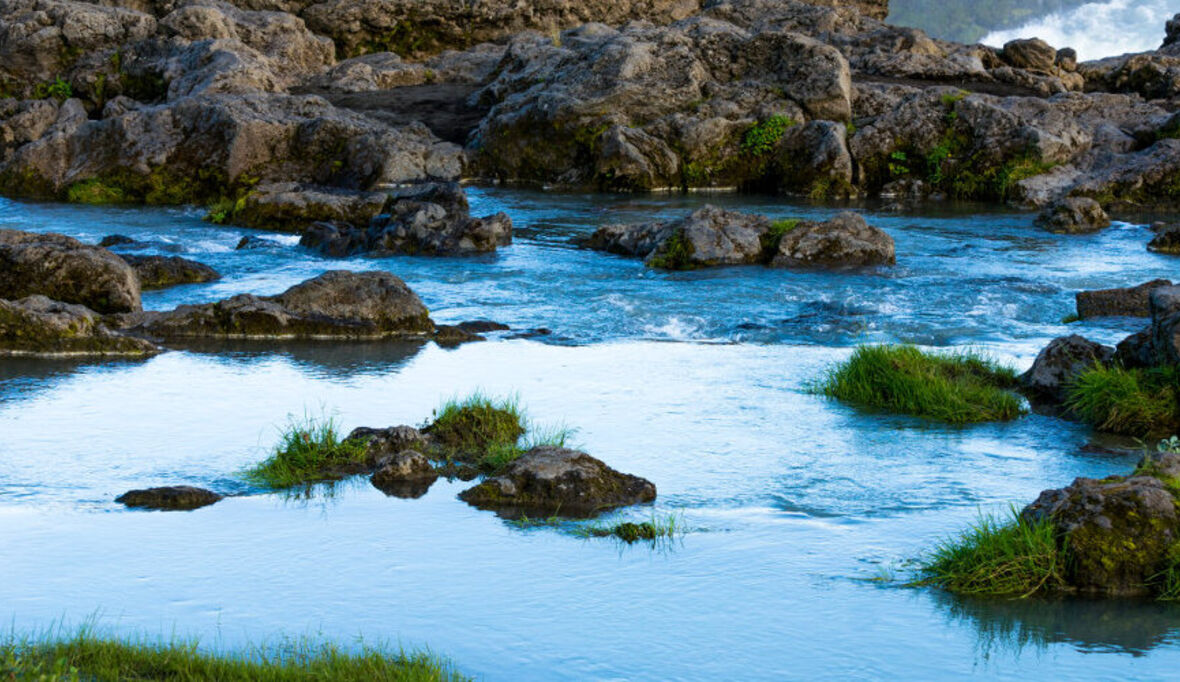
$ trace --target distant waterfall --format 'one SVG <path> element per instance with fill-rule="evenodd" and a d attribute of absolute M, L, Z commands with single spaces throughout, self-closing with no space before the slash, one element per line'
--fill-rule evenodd
<path fill-rule="evenodd" d="M 1132 52 L 1139 52 L 1157 49 L 1165 37 L 1165 22 L 1180 11 L 1180 0 L 1112 0 L 1085 4 L 1075 9 L 1039 18 L 1019 28 L 993 32 L 980 41 L 987 45 L 1000 46 L 1013 39 L 1039 37 L 1056 48 L 1073 47 L 1081 60 L 1090 60 Z"/>

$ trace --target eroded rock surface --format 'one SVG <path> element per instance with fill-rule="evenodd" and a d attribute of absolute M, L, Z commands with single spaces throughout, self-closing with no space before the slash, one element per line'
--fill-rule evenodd
<path fill-rule="evenodd" d="M 99 315 L 84 306 L 55 301 L 39 294 L 16 300 L 0 300 L 0 355 L 81 356 L 97 356 L 144 355 L 158 352 L 158 347 L 146 340 L 123 336 L 108 327 Z"/>
<path fill-rule="evenodd" d="M 81 304 L 98 313 L 132 312 L 141 309 L 140 284 L 133 269 L 119 257 L 102 248 L 85 244 L 67 236 L 51 233 L 34 233 L 11 230 L 0 230 L 0 298 L 12 300 L 39 294 L 61 302 Z"/>
<path fill-rule="evenodd" d="M 198 262 L 176 256 L 119 255 L 134 269 L 142 290 L 160 289 L 182 284 L 213 282 L 220 279 L 220 274 L 211 267 Z"/>

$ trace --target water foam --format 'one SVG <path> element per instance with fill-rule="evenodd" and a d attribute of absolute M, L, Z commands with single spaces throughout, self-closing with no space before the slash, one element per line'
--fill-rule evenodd
<path fill-rule="evenodd" d="M 1165 35 L 1165 22 L 1180 10 L 1174 0 L 1113 0 L 1085 4 L 1074 9 L 1041 17 L 1019 28 L 993 32 L 982 39 L 982 43 L 998 47 L 1013 39 L 1038 37 L 1057 48 L 1071 47 L 1076 50 L 1080 60 L 1091 60 L 1128 53 L 1154 50 L 1160 47 Z"/>

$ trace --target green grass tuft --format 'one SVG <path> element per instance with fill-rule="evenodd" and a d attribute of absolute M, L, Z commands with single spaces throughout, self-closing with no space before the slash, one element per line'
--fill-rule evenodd
<path fill-rule="evenodd" d="M 1013 507 L 1010 520 L 982 514 L 977 523 L 957 537 L 948 539 L 939 544 L 921 564 L 919 585 L 933 585 L 958 594 L 1024 596 L 1066 588 L 1065 574 L 1066 558 L 1058 547 L 1055 526 L 1050 521 L 1032 522 L 1023 519 Z"/>
<path fill-rule="evenodd" d="M 495 449 L 503 454 L 507 446 L 514 446 L 526 430 L 526 420 L 516 398 L 494 399 L 477 392 L 466 398 L 450 400 L 434 411 L 434 420 L 422 429 L 434 437 L 441 446 L 453 454 L 472 454 L 483 455 Z"/>
<path fill-rule="evenodd" d="M 776 220 L 772 222 L 769 230 L 762 235 L 761 239 L 764 255 L 772 256 L 777 250 L 781 241 L 785 235 L 797 228 L 801 221 L 799 218 L 789 218 Z"/>
<path fill-rule="evenodd" d="M 909 345 L 858 346 L 850 359 L 831 368 L 820 382 L 812 388 L 813 392 L 853 404 L 955 424 L 1015 419 L 1027 411 L 1021 399 L 1010 390 L 1016 386 L 1015 372 L 973 352 L 929 353 Z"/>
<path fill-rule="evenodd" d="M 672 539 L 686 531 L 686 527 L 681 517 L 676 513 L 670 513 L 660 516 L 653 513 L 650 520 L 642 522 L 595 523 L 582 526 L 576 530 L 575 534 L 585 538 L 594 537 L 615 537 L 629 544 L 642 540 L 653 542 L 662 539 Z"/>
<path fill-rule="evenodd" d="M 312 680 L 359 681 L 377 680 L 409 682 L 468 679 L 453 671 L 451 664 L 427 653 L 388 652 L 382 649 L 365 647 L 360 653 L 347 652 L 333 645 L 298 639 L 275 649 L 254 649 L 239 655 L 200 651 L 195 642 L 101 638 L 84 628 L 79 634 L 67 638 L 49 637 L 19 639 L 13 636 L 0 640 L 0 680 L 26 680 L 42 682 L 76 682 L 80 680 L 123 681 L 146 680 L 188 682 L 212 682 L 228 680 L 249 680 L 259 682 L 276 682 Z"/>
<path fill-rule="evenodd" d="M 306 416 L 301 420 L 292 419 L 282 433 L 280 441 L 273 454 L 261 463 L 247 470 L 243 475 L 246 480 L 256 485 L 277 489 L 337 478 L 363 470 L 367 454 L 367 443 L 362 440 L 347 440 L 341 438 L 334 420 Z"/>
<path fill-rule="evenodd" d="M 1116 366 L 1108 367 L 1096 366 L 1077 376 L 1067 388 L 1066 407 L 1082 420 L 1103 431 L 1139 437 L 1164 434 L 1175 430 L 1180 423 L 1180 372 L 1173 368 L 1125 369 Z"/>
<path fill-rule="evenodd" d="M 754 125 L 745 132 L 741 146 L 743 151 L 755 157 L 762 156 L 772 151 L 787 130 L 798 123 L 792 118 L 785 115 L 775 115 Z"/>

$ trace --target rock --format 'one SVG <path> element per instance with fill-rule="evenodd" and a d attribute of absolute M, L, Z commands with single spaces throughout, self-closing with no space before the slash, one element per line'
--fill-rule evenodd
<path fill-rule="evenodd" d="M 212 282 L 220 279 L 220 274 L 210 267 L 201 263 L 179 257 L 120 255 L 122 259 L 132 266 L 139 280 L 141 288 L 145 290 L 160 289 L 182 284 Z"/>
<path fill-rule="evenodd" d="M 128 491 L 114 500 L 129 507 L 159 510 L 192 510 L 213 504 L 223 499 L 222 495 L 202 488 L 187 486 L 171 486 Z"/>
<path fill-rule="evenodd" d="M 706 206 L 681 219 L 629 225 L 607 225 L 599 228 L 584 244 L 589 248 L 624 255 L 644 257 L 648 266 L 669 269 L 689 269 L 722 265 L 754 264 L 765 261 L 763 237 L 771 232 L 772 222 L 765 217 Z"/>
<path fill-rule="evenodd" d="M 1077 292 L 1075 296 L 1077 315 L 1082 319 L 1111 316 L 1144 317 L 1150 316 L 1149 294 L 1155 288 L 1173 285 L 1170 280 L 1158 279 L 1132 287 Z"/>
<path fill-rule="evenodd" d="M 880 229 L 868 225 L 861 215 L 851 212 L 844 212 L 823 223 L 803 222 L 785 234 L 779 242 L 777 252 L 769 264 L 773 267 L 794 267 L 809 266 L 832 267 L 867 266 L 895 263 L 895 249 L 893 239 Z"/>
<path fill-rule="evenodd" d="M 397 276 L 383 272 L 363 272 L 332 271 L 297 285 L 276 296 L 265 297 L 243 294 L 216 303 L 180 306 L 172 312 L 151 315 L 133 329 L 137 333 L 166 339 L 189 338 L 281 338 L 426 339 L 434 332 L 434 326 L 423 303 Z"/>
<path fill-rule="evenodd" d="M 444 325 L 437 325 L 433 339 L 439 346 L 446 347 L 454 347 L 464 343 L 480 341 L 486 341 L 485 337 L 467 331 L 458 326 Z"/>
<path fill-rule="evenodd" d="M 329 256 L 344 257 L 361 253 L 372 255 L 402 254 L 459 256 L 490 252 L 511 243 L 511 221 L 506 214 L 500 213 L 482 218 L 471 218 L 465 193 L 457 183 L 428 183 L 392 190 L 381 217 L 367 223 L 321 222 L 310 227 L 301 239 L 300 244 Z"/>
<path fill-rule="evenodd" d="M 541 446 L 532 449 L 510 464 L 500 473 L 461 493 L 460 498 L 476 507 L 498 509 L 533 510 L 547 514 L 586 515 L 616 507 L 651 502 L 656 498 L 656 487 L 647 480 L 615 471 L 600 461 L 582 452 L 559 447 Z"/>
<path fill-rule="evenodd" d="M 499 331 L 506 331 L 511 329 L 508 325 L 488 320 L 472 320 L 459 323 L 456 327 L 461 330 L 468 333 L 476 334 Z"/>
<path fill-rule="evenodd" d="M 1180 14 L 1178 14 L 1166 22 L 1166 37 L 1160 49 L 1175 45 L 1180 44 Z"/>
<path fill-rule="evenodd" d="M 1102 480 L 1079 478 L 1064 489 L 1045 491 L 1021 513 L 1024 517 L 1033 520 L 1050 520 L 1056 527 L 1070 559 L 1066 566 L 1066 581 L 1083 592 L 1111 595 L 1135 595 L 1147 593 L 1149 584 L 1167 565 L 1169 547 L 1180 537 L 1180 520 L 1177 516 L 1176 501 L 1164 482 L 1154 476 L 1134 475 L 1130 477 L 1113 476 Z"/>
<path fill-rule="evenodd" d="M 250 235 L 241 237 L 234 250 L 248 250 L 268 248 L 274 248 L 275 242 Z"/>
<path fill-rule="evenodd" d="M 413 450 L 406 450 L 393 455 L 388 455 L 382 460 L 380 468 L 371 476 L 371 484 L 388 495 L 405 498 L 414 498 L 421 497 L 439 476 L 425 455 Z"/>
<path fill-rule="evenodd" d="M 1180 365 L 1180 285 L 1155 288 L 1149 294 L 1149 304 L 1151 311 L 1151 323 L 1149 330 L 1151 337 L 1151 346 L 1154 352 L 1155 365 Z"/>
<path fill-rule="evenodd" d="M 1125 338 L 1117 344 L 1114 359 L 1117 363 L 1126 368 L 1142 368 L 1154 366 L 1156 362 L 1156 355 L 1150 327 Z"/>
<path fill-rule="evenodd" d="M 381 429 L 362 427 L 355 429 L 348 435 L 347 440 L 365 439 L 368 443 L 367 459 L 376 468 L 383 459 L 404 451 L 421 451 L 428 450 L 430 446 L 430 441 L 428 436 L 417 429 L 407 425 L 393 427 Z"/>
<path fill-rule="evenodd" d="M 14 301 L 0 300 L 0 355 L 82 356 L 133 355 L 153 354 L 159 350 L 151 343 L 142 339 L 121 336 L 108 328 L 97 314 L 84 306 L 59 302 L 40 295 L 33 295 Z"/>
<path fill-rule="evenodd" d="M 316 221 L 337 221 L 359 225 L 366 225 L 381 213 L 388 197 L 385 191 L 361 191 L 303 185 L 296 183 L 278 183 L 259 186 L 246 196 L 240 209 L 234 211 L 230 219 L 235 224 L 258 229 L 303 233 Z"/>
<path fill-rule="evenodd" d="M 0 299 L 17 299 L 38 293 L 58 301 L 81 304 L 99 313 L 131 312 L 141 309 L 140 285 L 133 269 L 117 256 L 102 248 L 85 244 L 66 236 L 53 233 L 40 234 L 10 230 L 0 230 Z"/>
<path fill-rule="evenodd" d="M 103 237 L 98 243 L 97 246 L 104 248 L 109 248 L 114 246 L 118 246 L 132 244 L 137 241 L 132 238 L 124 235 L 114 234 Z"/>
<path fill-rule="evenodd" d="M 1019 377 L 1020 385 L 1034 397 L 1056 404 L 1063 403 L 1066 399 L 1067 388 L 1074 378 L 1082 372 L 1095 366 L 1108 364 L 1113 357 L 1114 348 L 1090 341 L 1078 335 L 1055 338 L 1039 353 L 1029 370 Z"/>
<path fill-rule="evenodd" d="M 1180 255 L 1180 225 L 1169 225 L 1158 231 L 1148 244 L 1147 249 L 1152 252 L 1176 255 Z"/>
<path fill-rule="evenodd" d="M 1058 51 L 1040 39 L 1032 38 L 1011 41 L 1005 44 L 1000 55 L 1002 59 L 1013 67 L 1048 72 L 1052 72 L 1056 64 Z"/>
<path fill-rule="evenodd" d="M 1049 231 L 1057 233 L 1074 234 L 1094 232 L 1110 226 L 1110 218 L 1097 201 L 1084 197 L 1067 197 L 1053 204 L 1038 216 L 1036 223 Z"/>

